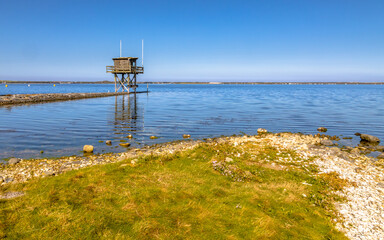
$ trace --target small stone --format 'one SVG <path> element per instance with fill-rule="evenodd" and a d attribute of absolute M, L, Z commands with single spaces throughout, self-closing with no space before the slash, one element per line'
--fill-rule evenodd
<path fill-rule="evenodd" d="M 320 144 L 327 146 L 331 146 L 335 144 L 330 140 L 326 139 L 322 139 L 324 140 L 321 140 Z"/>
<path fill-rule="evenodd" d="M 351 151 L 352 154 L 360 154 L 360 149 L 356 148 L 353 148 Z"/>
<path fill-rule="evenodd" d="M 128 143 L 119 143 L 120 146 L 124 147 L 128 147 L 132 144 Z"/>
<path fill-rule="evenodd" d="M 133 159 L 132 161 L 131 159 L 131 164 L 134 165 L 137 163 L 138 159 Z"/>
<path fill-rule="evenodd" d="M 360 173 L 362 170 L 362 168 L 358 167 L 353 170 L 357 173 Z"/>
<path fill-rule="evenodd" d="M 150 136 L 150 139 L 157 139 L 159 137 L 154 136 Z"/>
<path fill-rule="evenodd" d="M 267 130 L 262 128 L 258 128 L 257 131 L 258 134 L 263 133 L 267 133 L 268 131 Z"/>
<path fill-rule="evenodd" d="M 127 137 L 127 138 L 132 139 L 133 137 L 130 133 Z"/>
<path fill-rule="evenodd" d="M 10 199 L 18 197 L 25 195 L 25 193 L 23 192 L 7 192 L 2 195 L 0 195 L 0 199 Z"/>
<path fill-rule="evenodd" d="M 323 127 L 319 127 L 317 130 L 317 131 L 322 132 L 327 132 L 327 128 Z"/>
<path fill-rule="evenodd" d="M 376 149 L 376 151 L 379 151 L 384 152 L 384 146 L 377 146 Z"/>
<path fill-rule="evenodd" d="M 20 162 L 20 159 L 16 158 L 11 158 L 10 160 L 9 158 L 8 164 L 10 165 L 14 165 Z"/>
<path fill-rule="evenodd" d="M 42 173 L 44 174 L 42 175 L 48 176 L 52 176 L 56 174 L 52 171 L 46 171 Z"/>
<path fill-rule="evenodd" d="M 91 145 L 84 145 L 83 150 L 85 153 L 92 153 L 94 149 L 95 148 Z"/>
<path fill-rule="evenodd" d="M 45 152 L 43 150 L 39 152 L 42 154 Z"/>
<path fill-rule="evenodd" d="M 112 145 L 112 141 L 111 140 L 107 140 L 105 143 L 108 145 Z"/>
<path fill-rule="evenodd" d="M 189 138 L 192 136 L 189 134 L 183 134 L 183 138 L 186 138 L 184 139 Z"/>
<path fill-rule="evenodd" d="M 121 168 L 123 168 L 129 166 L 128 164 L 122 164 L 118 167 Z"/>
<path fill-rule="evenodd" d="M 9 183 L 13 181 L 15 179 L 13 178 L 7 177 L 9 178 L 5 178 L 4 182 L 7 183 Z"/>
<path fill-rule="evenodd" d="M 233 160 L 233 159 L 228 157 L 226 157 L 225 162 L 229 163 L 234 161 Z"/>

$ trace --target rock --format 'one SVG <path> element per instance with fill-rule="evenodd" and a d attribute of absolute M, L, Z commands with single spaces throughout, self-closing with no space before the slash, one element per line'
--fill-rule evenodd
<path fill-rule="evenodd" d="M 365 141 L 373 143 L 379 143 L 380 141 L 380 139 L 378 137 L 366 134 L 360 134 L 360 137 L 362 141 Z"/>
<path fill-rule="evenodd" d="M 9 178 L 5 178 L 4 182 L 7 183 L 9 183 L 13 181 L 15 179 L 13 178 L 7 177 Z"/>
<path fill-rule="evenodd" d="M 159 137 L 154 136 L 150 136 L 150 139 L 157 139 Z"/>
<path fill-rule="evenodd" d="M 128 164 L 122 164 L 118 167 L 121 168 L 123 168 L 129 166 Z"/>
<path fill-rule="evenodd" d="M 324 139 L 320 141 L 320 144 L 327 146 L 331 146 L 335 144 L 330 140 L 326 139 Z"/>
<path fill-rule="evenodd" d="M 350 152 L 353 154 L 360 154 L 360 149 L 356 148 L 353 148 Z"/>
<path fill-rule="evenodd" d="M 120 146 L 124 147 L 128 147 L 132 144 L 128 143 L 119 143 Z"/>
<path fill-rule="evenodd" d="M 262 128 L 258 128 L 257 131 L 258 134 L 263 133 L 267 133 L 268 131 L 267 130 Z"/>
<path fill-rule="evenodd" d="M 130 139 L 134 137 L 130 134 L 126 137 Z"/>
<path fill-rule="evenodd" d="M 381 153 L 378 157 L 377 155 L 377 159 L 384 159 L 384 153 Z"/>
<path fill-rule="evenodd" d="M 317 131 L 322 132 L 327 132 L 327 128 L 323 127 L 319 127 L 317 130 Z"/>
<path fill-rule="evenodd" d="M 84 145 L 83 150 L 85 153 L 92 153 L 94 149 L 95 148 L 91 145 Z"/>
<path fill-rule="evenodd" d="M 18 197 L 25 195 L 25 193 L 23 192 L 7 192 L 2 195 L 0 195 L 0 199 L 10 199 Z"/>
<path fill-rule="evenodd" d="M 20 159 L 16 158 L 11 158 L 10 160 L 9 158 L 8 164 L 10 165 L 14 165 L 20 162 Z"/>
<path fill-rule="evenodd" d="M 183 138 L 190 138 L 192 136 L 189 134 L 183 134 Z"/>
<path fill-rule="evenodd" d="M 52 176 L 56 174 L 52 171 L 46 171 L 42 173 L 44 174 L 42 175 L 48 176 Z"/>
<path fill-rule="evenodd" d="M 105 143 L 108 145 L 112 145 L 112 141 L 111 140 L 107 140 Z"/>
<path fill-rule="evenodd" d="M 359 167 L 357 167 L 353 170 L 357 173 L 360 173 L 363 169 Z"/>
<path fill-rule="evenodd" d="M 384 152 L 384 146 L 377 146 L 376 149 L 376 151 Z"/>
<path fill-rule="evenodd" d="M 226 157 L 225 162 L 229 163 L 234 161 L 233 160 L 233 159 L 228 157 Z"/>
<path fill-rule="evenodd" d="M 133 159 L 132 161 L 131 159 L 131 164 L 134 165 L 137 163 L 138 159 Z"/>

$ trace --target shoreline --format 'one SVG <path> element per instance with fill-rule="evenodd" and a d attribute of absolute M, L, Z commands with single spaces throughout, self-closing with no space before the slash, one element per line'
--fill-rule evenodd
<path fill-rule="evenodd" d="M 76 100 L 80 99 L 93 98 L 105 97 L 116 96 L 124 95 L 135 94 L 134 92 L 129 93 L 125 92 L 103 92 L 101 93 L 59 93 L 37 94 L 18 94 L 0 95 L 0 106 L 16 105 L 23 104 L 30 104 L 50 102 L 63 101 Z M 147 93 L 142 91 L 141 91 L 135 93 Z"/>
<path fill-rule="evenodd" d="M 32 179 L 60 175 L 66 172 L 94 166 L 128 161 L 130 164 L 121 164 L 125 167 L 135 167 L 139 159 L 148 156 L 166 156 L 193 149 L 201 145 L 214 146 L 227 143 L 240 151 L 245 144 L 251 144 L 271 146 L 279 151 L 293 150 L 301 160 L 289 159 L 283 159 L 281 163 L 274 161 L 270 167 L 277 169 L 283 168 L 281 164 L 290 162 L 300 166 L 310 167 L 310 164 L 315 164 L 319 169 L 318 174 L 330 174 L 334 173 L 342 179 L 346 180 L 352 184 L 337 193 L 340 197 L 345 198 L 345 202 L 335 202 L 335 209 L 342 222 L 336 222 L 336 228 L 345 233 L 351 239 L 370 238 L 379 239 L 384 237 L 384 211 L 381 207 L 384 203 L 384 159 L 378 160 L 349 149 L 341 149 L 333 145 L 328 145 L 328 137 L 315 136 L 296 133 L 266 133 L 261 132 L 256 136 L 239 136 L 212 138 L 203 140 L 185 140 L 131 149 L 126 152 L 66 157 L 55 159 L 22 160 L 15 165 L 0 166 L 0 175 L 4 181 L 1 185 L 6 186 L 13 183 L 27 182 Z M 23 193 L 15 193 L 15 197 L 22 196 Z"/>
<path fill-rule="evenodd" d="M 384 85 L 384 81 L 382 82 L 356 82 L 352 81 L 352 82 L 347 81 L 339 82 L 320 82 L 316 81 L 312 82 L 290 82 L 292 81 L 270 82 L 261 81 L 253 82 L 231 82 L 209 81 L 204 81 L 200 82 L 192 81 L 182 81 L 178 82 L 172 81 L 144 81 L 136 83 L 140 84 L 179 84 L 214 85 L 228 85 L 226 84 L 233 85 Z M 88 81 L 90 82 L 84 81 L 20 81 L 4 80 L 0 80 L 0 84 L 114 84 L 114 82 L 105 80 L 106 81 Z"/>

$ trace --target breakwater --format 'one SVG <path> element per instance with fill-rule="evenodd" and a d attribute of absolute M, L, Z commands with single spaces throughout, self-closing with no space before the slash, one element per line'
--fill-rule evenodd
<path fill-rule="evenodd" d="M 89 98 L 94 98 L 114 96 L 123 95 L 133 94 L 134 92 L 130 93 L 124 92 L 103 92 L 99 93 L 62 93 L 40 94 L 18 94 L 0 95 L 0 106 L 6 105 L 23 104 L 40 103 L 47 102 L 62 101 L 82 99 Z M 135 92 L 138 93 L 144 93 L 142 92 Z"/>

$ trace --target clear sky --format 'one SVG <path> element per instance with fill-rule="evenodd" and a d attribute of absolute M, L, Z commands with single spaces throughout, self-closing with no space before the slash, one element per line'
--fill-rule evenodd
<path fill-rule="evenodd" d="M 224 0 L 214 1 L 182 1 L 150 0 L 124 1 L 41 0 L 0 0 L 0 80 L 59 80 L 88 81 L 113 80 L 113 75 L 105 73 L 105 66 L 113 64 L 112 57 L 119 57 L 119 41 L 123 40 L 123 56 L 141 57 L 141 39 L 144 39 L 144 58 L 145 74 L 138 79 L 145 81 L 384 81 L 384 0 L 280 0 L 228 1 Z"/>

